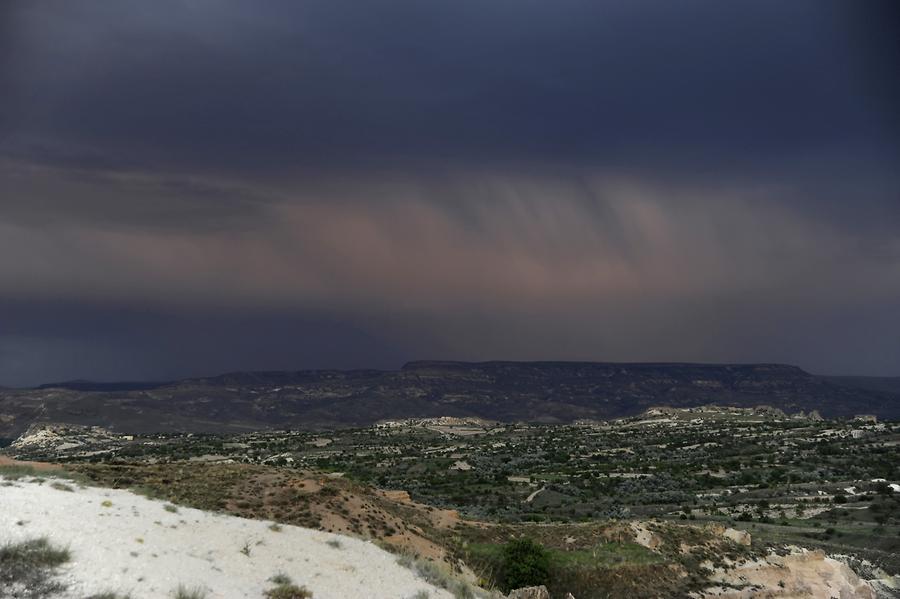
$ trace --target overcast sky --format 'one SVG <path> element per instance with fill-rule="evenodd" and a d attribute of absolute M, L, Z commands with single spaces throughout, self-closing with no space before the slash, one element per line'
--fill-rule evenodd
<path fill-rule="evenodd" d="M 565 359 L 622 361 L 789 362 L 818 373 L 900 375 L 900 8 L 892 1 L 453 0 L 253 1 L 206 0 L 7 0 L 0 4 L 0 385 L 28 385 L 60 379 L 161 379 L 251 369 L 397 367 L 407 359 Z"/>

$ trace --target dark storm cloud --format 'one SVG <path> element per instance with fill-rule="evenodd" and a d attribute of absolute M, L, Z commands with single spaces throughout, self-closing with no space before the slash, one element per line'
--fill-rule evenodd
<path fill-rule="evenodd" d="M 479 162 L 485 160 L 604 160 L 703 165 L 751 160 L 774 165 L 795 152 L 829 155 L 840 148 L 871 154 L 896 141 L 886 125 L 889 111 L 860 77 L 853 30 L 839 4 L 815 2 L 508 2 L 273 2 L 265 10 L 246 2 L 16 2 L 12 11 L 16 43 L 14 75 L 20 89 L 18 137 L 40 154 L 42 143 L 95 147 L 148 163 L 219 169 L 316 166 L 415 158 Z"/>
<path fill-rule="evenodd" d="M 161 0 L 153 2 L 14 0 L 0 6 L 0 382 L 20 384 L 73 376 L 163 378 L 238 368 L 389 365 L 404 359 L 427 357 L 760 361 L 784 360 L 820 370 L 891 373 L 900 356 L 895 334 L 900 296 L 900 181 L 899 177 L 896 9 L 889 2 L 533 1 L 390 2 Z"/>
<path fill-rule="evenodd" d="M 57 381 L 86 376 L 108 380 L 162 380 L 240 370 L 315 368 L 393 368 L 408 356 L 388 343 L 374 338 L 359 327 L 323 312 L 302 316 L 292 313 L 191 313 L 155 310 L 137 306 L 107 305 L 99 307 L 81 303 L 49 301 L 23 303 L 2 301 L 0 308 L 6 317 L 0 324 L 0 369 L 6 382 Z"/>

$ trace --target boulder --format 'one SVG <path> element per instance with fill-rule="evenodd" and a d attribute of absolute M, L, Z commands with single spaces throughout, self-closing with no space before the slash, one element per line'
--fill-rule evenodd
<path fill-rule="evenodd" d="M 508 599 L 549 599 L 549 593 L 545 585 L 539 585 L 541 586 L 526 587 L 513 590 L 508 594 Z"/>
<path fill-rule="evenodd" d="M 751 536 L 748 532 L 731 528 L 727 528 L 723 534 L 724 537 L 740 545 L 747 546 L 751 546 Z"/>
<path fill-rule="evenodd" d="M 713 535 L 721 536 L 737 544 L 750 547 L 752 539 L 750 533 L 746 531 L 730 528 L 728 528 L 720 524 L 710 524 L 706 527 Z"/>

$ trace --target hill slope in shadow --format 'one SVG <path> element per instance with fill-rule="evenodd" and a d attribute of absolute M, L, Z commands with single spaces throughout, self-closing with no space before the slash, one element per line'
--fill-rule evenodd
<path fill-rule="evenodd" d="M 766 405 L 791 413 L 818 410 L 823 416 L 842 417 L 871 413 L 885 419 L 900 419 L 900 390 L 880 379 L 874 381 L 860 377 L 819 377 L 794 366 L 779 364 L 603 363 L 582 362 L 482 362 L 414 361 L 395 371 L 365 370 L 336 370 L 240 372 L 152 385 L 117 383 L 112 387 L 80 381 L 28 390 L 0 390 L 0 438 L 17 436 L 33 423 L 46 422 L 98 425 L 125 432 L 182 431 L 243 431 L 256 429 L 315 428 L 363 426 L 387 419 L 443 416 L 474 417 L 502 421 L 569 422 L 579 419 L 609 419 L 638 414 L 653 406 L 691 407 L 713 404 L 746 407 Z"/>

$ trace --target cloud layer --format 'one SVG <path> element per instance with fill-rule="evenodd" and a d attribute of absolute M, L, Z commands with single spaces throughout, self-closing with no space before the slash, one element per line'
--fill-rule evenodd
<path fill-rule="evenodd" d="M 159 378 L 238 368 L 392 366 L 408 358 L 789 361 L 820 371 L 890 374 L 900 360 L 900 321 L 900 185 L 894 92 L 887 79 L 892 47 L 882 22 L 893 12 L 874 3 L 866 14 L 839 3 L 658 3 L 459 3 L 443 6 L 408 3 L 274 2 L 263 12 L 239 2 L 62 3 L 9 2 L 3 20 L 13 33 L 1 76 L 9 84 L 0 143 L 0 307 L 0 383 L 25 384 L 73 376 Z"/>

